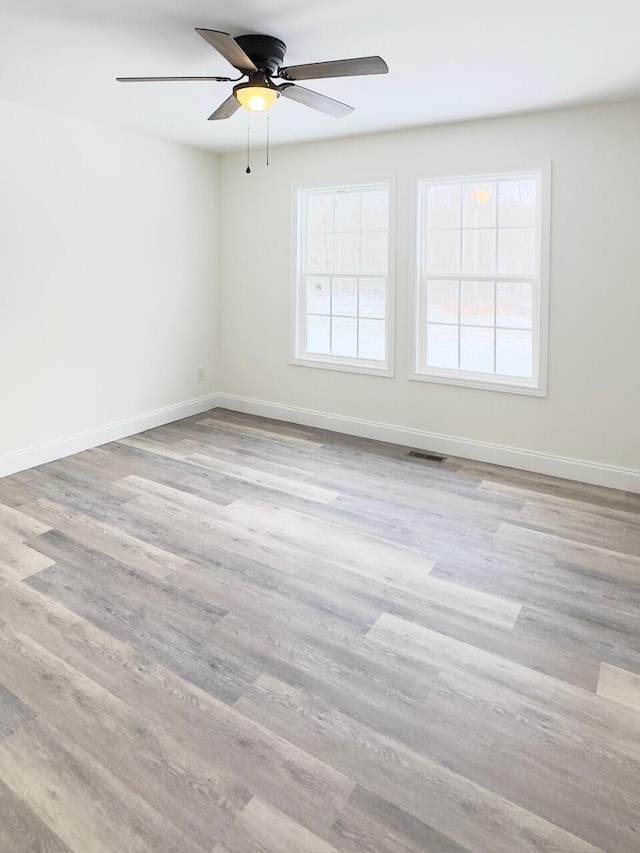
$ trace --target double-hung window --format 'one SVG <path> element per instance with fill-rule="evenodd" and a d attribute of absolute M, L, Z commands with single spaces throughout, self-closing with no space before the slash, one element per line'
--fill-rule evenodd
<path fill-rule="evenodd" d="M 546 351 L 549 181 L 547 169 L 518 172 L 420 181 L 419 195 L 418 278 L 415 324 L 415 360 L 412 378 L 540 395 L 546 393 Z"/>
<path fill-rule="evenodd" d="M 389 184 L 367 184 L 363 185 L 300 190 L 297 197 L 297 271 L 296 282 L 293 363 L 390 375 L 390 346 L 389 223 Z"/>

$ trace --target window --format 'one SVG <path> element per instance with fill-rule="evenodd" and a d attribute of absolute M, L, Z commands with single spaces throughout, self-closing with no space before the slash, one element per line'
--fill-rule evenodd
<path fill-rule="evenodd" d="M 415 345 L 415 371 L 412 378 L 543 395 L 545 391 L 545 357 L 547 292 L 548 170 L 537 170 L 515 173 L 420 181 L 419 203 L 418 283 Z"/>
<path fill-rule="evenodd" d="M 390 375 L 389 256 L 389 186 L 385 184 L 366 185 L 306 190 L 298 192 L 298 265 L 296 281 L 294 363 Z"/>

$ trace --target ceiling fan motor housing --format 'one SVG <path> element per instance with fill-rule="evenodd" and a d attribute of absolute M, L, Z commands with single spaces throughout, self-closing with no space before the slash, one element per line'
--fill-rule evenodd
<path fill-rule="evenodd" d="M 257 34 L 251 34 L 236 37 L 236 41 L 254 63 L 258 69 L 271 76 L 275 76 L 283 62 L 286 51 L 286 46 L 284 42 L 275 37 Z"/>

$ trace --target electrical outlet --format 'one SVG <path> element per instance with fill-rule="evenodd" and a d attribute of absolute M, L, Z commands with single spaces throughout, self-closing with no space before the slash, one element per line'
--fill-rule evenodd
<path fill-rule="evenodd" d="M 205 371 L 204 367 L 199 367 L 197 370 L 197 381 L 202 383 L 205 379 Z"/>

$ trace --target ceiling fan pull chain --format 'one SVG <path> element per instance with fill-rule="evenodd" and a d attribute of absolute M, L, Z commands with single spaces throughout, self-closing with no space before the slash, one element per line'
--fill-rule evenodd
<path fill-rule="evenodd" d="M 269 156 L 270 134 L 270 118 L 267 113 L 266 122 L 266 166 L 269 167 Z"/>
<path fill-rule="evenodd" d="M 251 174 L 250 161 L 250 116 L 248 116 L 247 121 L 247 161 L 246 174 Z"/>

